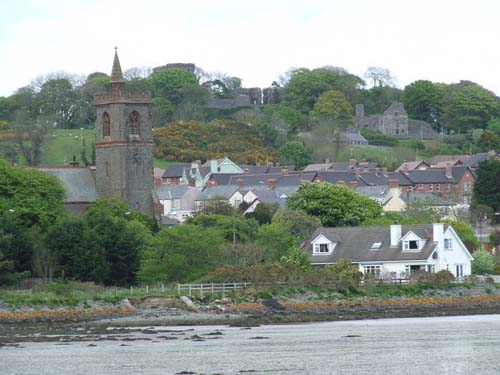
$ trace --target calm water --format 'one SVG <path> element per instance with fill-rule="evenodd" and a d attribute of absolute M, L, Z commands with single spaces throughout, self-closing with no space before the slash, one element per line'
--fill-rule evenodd
<path fill-rule="evenodd" d="M 129 338 L 141 339 L 137 341 L 112 340 L 91 342 L 73 342 L 63 345 L 59 343 L 24 343 L 18 348 L 9 347 L 0 349 L 0 375 L 20 374 L 90 374 L 94 375 L 165 374 L 187 373 L 202 374 L 348 374 L 500 374 L 500 315 L 458 317 L 373 320 L 343 322 L 319 323 L 297 325 L 273 325 L 246 329 L 221 326 L 187 327 L 155 327 L 156 333 L 132 333 Z"/>

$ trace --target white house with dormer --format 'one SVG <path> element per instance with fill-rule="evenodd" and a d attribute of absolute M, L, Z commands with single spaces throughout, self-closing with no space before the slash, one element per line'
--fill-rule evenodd
<path fill-rule="evenodd" d="M 308 253 L 313 266 L 318 266 L 334 264 L 341 258 L 348 259 L 359 266 L 360 272 L 375 274 L 379 276 L 405 277 L 415 271 L 420 270 L 434 273 L 443 270 L 449 270 L 457 279 L 471 274 L 471 262 L 473 258 L 450 224 L 435 223 L 427 225 L 393 225 L 381 227 L 354 227 L 332 228 L 318 228 L 304 248 Z"/>

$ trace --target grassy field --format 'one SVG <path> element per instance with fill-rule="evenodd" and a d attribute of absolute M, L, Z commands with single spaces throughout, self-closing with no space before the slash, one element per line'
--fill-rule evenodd
<path fill-rule="evenodd" d="M 81 159 L 81 152 L 84 139 L 87 150 L 87 160 L 91 161 L 92 144 L 94 143 L 95 137 L 94 129 L 54 129 L 48 137 L 42 151 L 42 165 L 47 166 L 62 165 L 69 164 L 75 155 L 77 162 L 78 160 L 82 166 Z M 166 169 L 172 162 L 156 159 L 154 161 L 154 167 Z"/>

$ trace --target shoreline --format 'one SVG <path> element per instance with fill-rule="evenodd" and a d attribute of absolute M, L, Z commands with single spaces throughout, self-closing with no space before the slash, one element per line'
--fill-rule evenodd
<path fill-rule="evenodd" d="M 46 342 L 61 341 L 61 337 L 68 341 L 115 340 L 110 333 L 134 330 L 143 334 L 153 327 L 220 326 L 232 326 L 246 328 L 271 324 L 299 324 L 303 323 L 382 319 L 500 314 L 500 296 L 477 296 L 456 298 L 449 297 L 342 301 L 332 302 L 284 303 L 277 309 L 258 303 L 248 304 L 236 304 L 222 311 L 190 311 L 186 309 L 173 308 L 145 309 L 129 307 L 121 307 L 113 309 L 80 311 L 76 310 L 33 312 L 37 315 L 27 313 L 19 320 L 19 313 L 0 313 L 0 346 L 23 342 Z M 18 320 L 8 315 L 17 314 Z"/>

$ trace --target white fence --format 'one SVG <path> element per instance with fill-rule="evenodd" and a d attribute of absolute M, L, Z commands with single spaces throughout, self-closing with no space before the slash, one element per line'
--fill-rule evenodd
<path fill-rule="evenodd" d="M 178 295 L 185 294 L 187 293 L 188 296 L 192 296 L 194 292 L 198 292 L 199 296 L 201 297 L 206 294 L 223 293 L 221 294 L 239 289 L 244 289 L 250 286 L 252 284 L 244 282 L 245 283 L 221 283 L 199 284 L 178 284 L 177 289 Z"/>

